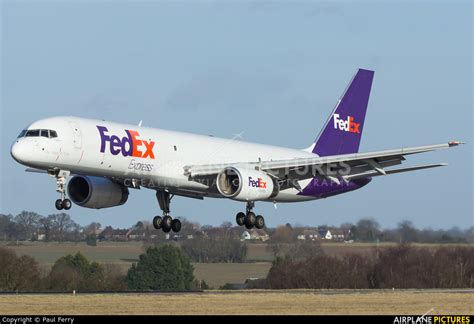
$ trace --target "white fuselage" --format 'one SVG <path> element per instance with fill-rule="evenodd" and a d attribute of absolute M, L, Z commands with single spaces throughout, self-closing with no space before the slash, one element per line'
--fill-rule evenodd
<path fill-rule="evenodd" d="M 184 171 L 185 165 L 230 164 L 309 157 L 316 156 L 306 151 L 245 142 L 237 140 L 150 128 L 98 120 L 73 117 L 54 117 L 37 121 L 30 125 L 27 129 L 46 129 L 56 131 L 58 136 L 54 138 L 41 137 L 22 137 L 17 139 L 12 147 L 12 155 L 18 162 L 34 168 L 46 170 L 57 169 L 70 171 L 70 173 L 122 179 L 134 179 L 140 186 L 158 188 L 176 188 L 206 193 L 209 197 L 222 197 L 216 192 L 211 190 L 210 186 L 195 181 L 191 181 Z M 300 201 L 316 199 L 316 197 L 301 196 L 296 189 L 290 188 L 279 192 L 271 201 Z M 130 145 L 136 145 L 135 150 L 138 156 L 129 156 Z M 305 186 L 311 180 L 305 180 L 300 183 Z"/>

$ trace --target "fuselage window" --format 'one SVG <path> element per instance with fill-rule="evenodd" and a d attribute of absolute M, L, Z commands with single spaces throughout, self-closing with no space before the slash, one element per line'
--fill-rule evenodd
<path fill-rule="evenodd" d="M 25 136 L 28 137 L 37 137 L 39 136 L 40 130 L 36 130 L 38 129 L 34 130 L 29 130 L 27 131 Z"/>
<path fill-rule="evenodd" d="M 24 130 L 22 130 L 20 134 L 19 134 L 17 138 L 21 138 L 24 137 L 27 131 L 26 129 Z"/>
<path fill-rule="evenodd" d="M 40 131 L 40 136 L 43 137 L 49 138 L 49 132 L 48 130 L 44 130 L 44 129 Z"/>

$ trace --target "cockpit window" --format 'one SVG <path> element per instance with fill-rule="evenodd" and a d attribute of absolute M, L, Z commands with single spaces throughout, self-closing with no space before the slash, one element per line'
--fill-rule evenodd
<path fill-rule="evenodd" d="M 22 130 L 20 134 L 19 134 L 17 138 L 19 138 L 24 137 L 27 131 L 26 129 L 24 130 Z"/>
<path fill-rule="evenodd" d="M 25 136 L 28 137 L 38 137 L 40 132 L 40 130 L 29 130 L 27 131 Z"/>
<path fill-rule="evenodd" d="M 25 137 L 40 137 L 38 136 L 49 138 L 56 138 L 58 137 L 57 132 L 53 130 L 41 129 L 42 130 L 36 129 L 30 129 L 28 130 L 23 130 L 18 137 L 18 138 Z"/>

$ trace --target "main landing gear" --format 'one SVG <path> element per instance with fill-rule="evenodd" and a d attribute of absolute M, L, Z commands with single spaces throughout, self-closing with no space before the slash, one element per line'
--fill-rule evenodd
<path fill-rule="evenodd" d="M 258 229 L 262 229 L 265 225 L 264 217 L 260 215 L 256 216 L 254 212 L 251 211 L 254 207 L 254 202 L 247 202 L 246 213 L 241 212 L 237 213 L 236 218 L 236 223 L 240 226 L 244 226 L 244 224 L 247 229 L 251 229 L 254 227 Z"/>
<path fill-rule="evenodd" d="M 170 195 L 169 192 L 163 191 L 158 191 L 157 189 L 156 195 L 160 208 L 163 212 L 163 217 L 159 216 L 155 216 L 153 219 L 153 225 L 155 229 L 162 229 L 164 233 L 169 233 L 172 229 L 174 233 L 175 232 L 179 232 L 181 228 L 181 222 L 177 219 L 173 219 L 170 215 L 170 202 L 174 195 Z"/>
<path fill-rule="evenodd" d="M 66 196 L 65 191 L 65 187 L 66 179 L 69 173 L 70 172 L 65 172 L 59 171 L 58 173 L 54 175 L 56 179 L 57 188 L 56 191 L 60 193 L 60 199 L 55 200 L 55 206 L 57 210 L 68 210 L 72 207 L 72 203 L 71 200 L 67 199 Z"/>

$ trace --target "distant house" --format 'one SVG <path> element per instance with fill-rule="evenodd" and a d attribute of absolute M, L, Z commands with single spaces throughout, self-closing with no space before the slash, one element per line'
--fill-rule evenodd
<path fill-rule="evenodd" d="M 251 236 L 249 232 L 248 231 L 244 231 L 241 236 L 241 240 L 251 240 Z"/>
<path fill-rule="evenodd" d="M 99 233 L 98 238 L 102 240 L 109 240 L 113 237 L 112 236 L 114 229 L 110 226 L 108 226 L 105 228 Z"/>
<path fill-rule="evenodd" d="M 34 233 L 34 239 L 38 241 L 44 241 L 46 239 L 46 235 L 44 231 L 45 230 L 40 230 Z"/>
<path fill-rule="evenodd" d="M 333 239 L 333 236 L 330 230 L 327 230 L 327 231 L 324 237 L 326 240 L 330 240 Z"/>
<path fill-rule="evenodd" d="M 306 239 L 313 241 L 317 239 L 318 237 L 318 231 L 313 229 L 304 229 L 303 231 L 303 235 L 304 235 Z"/>
<path fill-rule="evenodd" d="M 115 229 L 112 234 L 112 239 L 117 240 L 127 240 L 129 235 L 130 231 L 129 229 Z"/>
<path fill-rule="evenodd" d="M 106 240 L 127 240 L 128 236 L 131 231 L 128 229 L 114 229 L 110 226 L 107 226 L 104 230 L 100 232 L 99 237 L 99 239 Z"/>
<path fill-rule="evenodd" d="M 128 238 L 132 240 L 140 240 L 144 238 L 145 236 L 145 232 L 141 229 L 133 229 L 128 232 L 127 237 Z"/>
<path fill-rule="evenodd" d="M 252 240 L 260 240 L 263 242 L 267 241 L 269 239 L 269 235 L 262 229 L 251 229 L 249 233 Z"/>
<path fill-rule="evenodd" d="M 344 241 L 346 236 L 343 230 L 335 229 L 334 229 L 331 234 L 332 234 L 332 239 L 340 241 Z"/>
<path fill-rule="evenodd" d="M 204 231 L 204 236 L 206 236 L 209 238 L 221 238 L 225 236 L 226 232 L 226 230 L 222 228 L 216 227 L 212 227 Z"/>
<path fill-rule="evenodd" d="M 320 238 L 322 239 L 331 240 L 333 237 L 331 231 L 325 228 L 320 228 L 322 229 L 318 229 L 318 233 Z"/>
<path fill-rule="evenodd" d="M 297 240 L 305 240 L 306 238 L 304 234 L 301 234 L 297 236 Z"/>
<path fill-rule="evenodd" d="M 183 235 L 178 234 L 174 234 L 172 237 L 172 238 L 174 241 L 178 241 L 182 239 L 183 237 Z"/>

